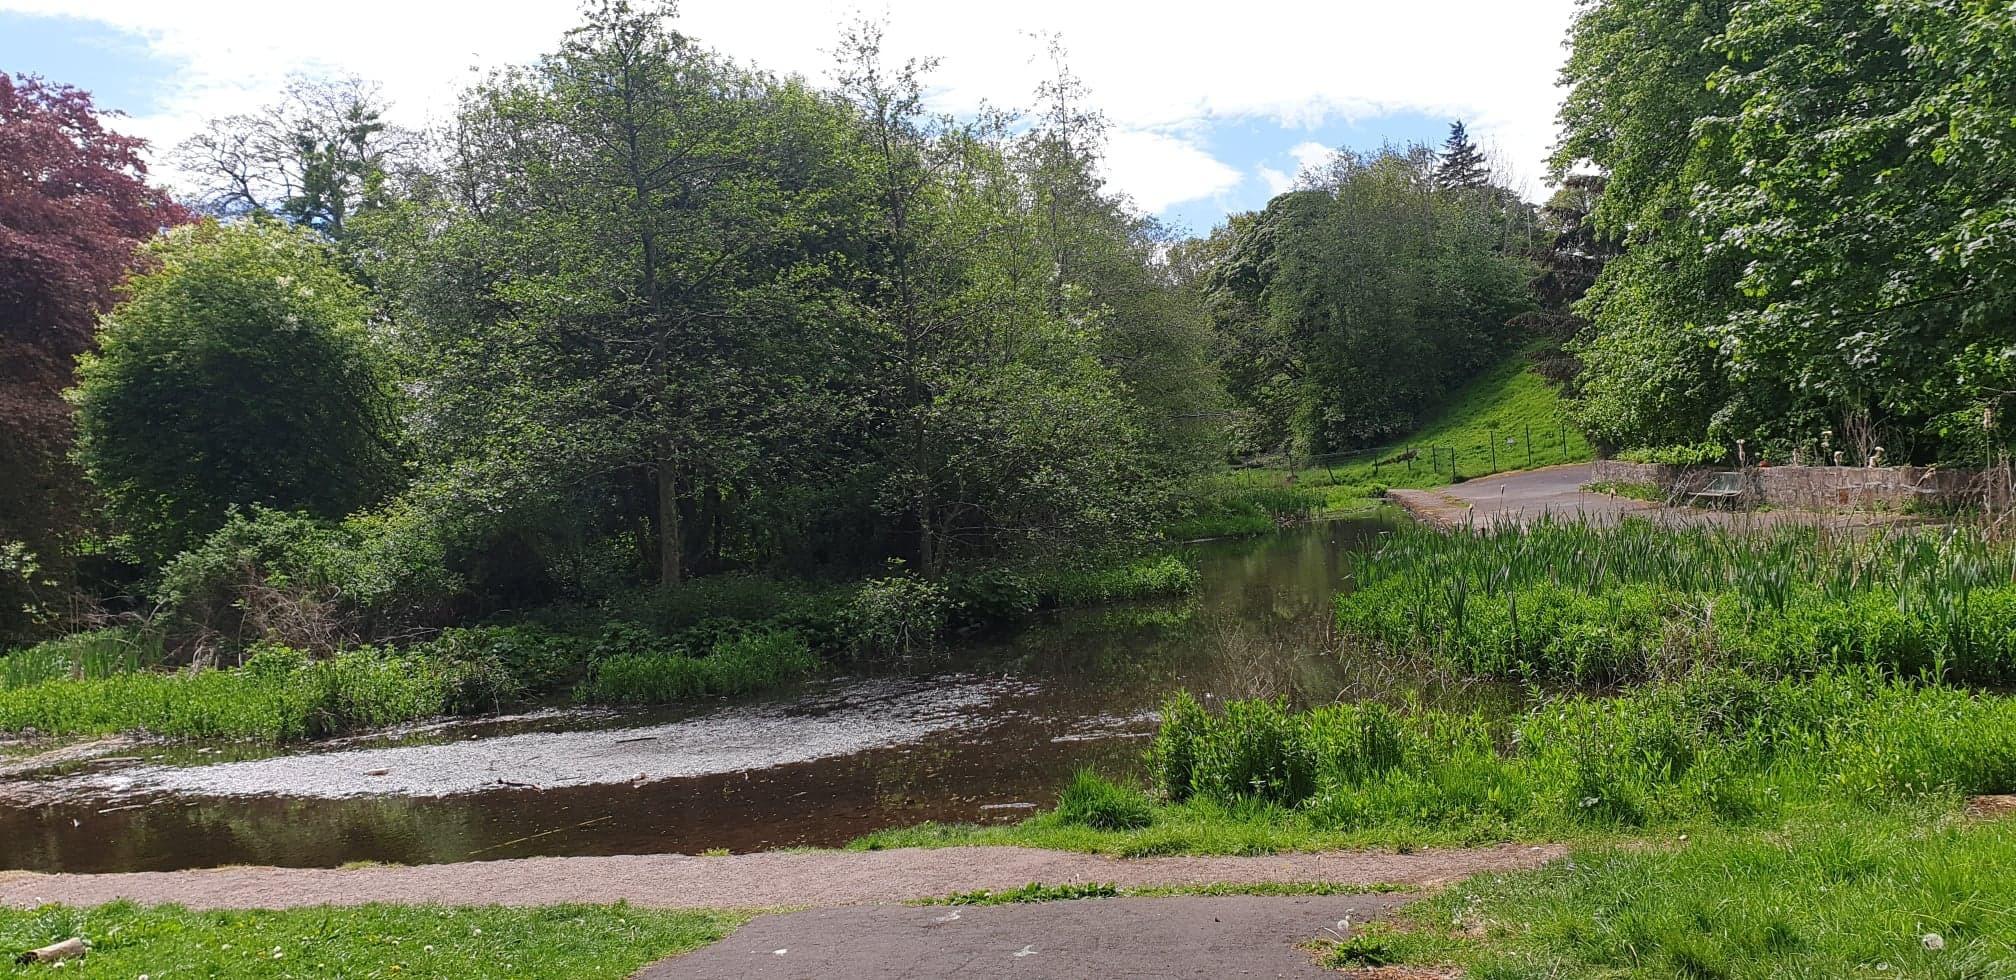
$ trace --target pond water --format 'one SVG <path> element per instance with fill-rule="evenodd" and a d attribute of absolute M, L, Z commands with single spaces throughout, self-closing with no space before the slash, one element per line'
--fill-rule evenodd
<path fill-rule="evenodd" d="M 330 866 L 357 861 L 424 863 L 532 856 L 740 850 L 841 843 L 871 830 L 926 821 L 1011 822 L 1050 802 L 1074 768 L 1137 771 L 1162 697 L 1183 688 L 1209 700 L 1276 696 L 1307 704 L 1339 698 L 1416 696 L 1441 704 L 1502 704 L 1510 693 L 1482 685 L 1441 686 L 1340 644 L 1331 631 L 1333 601 L 1351 560 L 1397 518 L 1383 515 L 1321 523 L 1258 539 L 1198 543 L 1203 589 L 1191 600 L 1074 610 L 1047 617 L 1010 636 L 963 644 L 936 663 L 834 677 L 759 697 L 657 711 L 554 711 L 426 726 L 284 752 L 244 745 L 142 746 L 111 758 L 69 763 L 0 782 L 0 868 L 75 871 L 160 870 L 232 864 Z"/>

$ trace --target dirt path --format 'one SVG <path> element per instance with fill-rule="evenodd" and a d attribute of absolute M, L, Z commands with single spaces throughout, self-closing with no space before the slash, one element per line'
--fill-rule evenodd
<path fill-rule="evenodd" d="M 1297 945 L 1319 937 L 1343 935 L 1353 925 L 1384 915 L 1412 897 L 1389 894 L 1317 897 L 1213 897 L 1105 899 L 969 908 L 878 906 L 817 910 L 758 918 L 718 944 L 647 967 L 636 980 L 736 980 L 740 978 L 929 978 L 952 977 L 1130 978 L 1333 977 Z"/>
<path fill-rule="evenodd" d="M 194 908 L 270 908 L 378 902 L 529 905 L 618 902 L 657 907 L 773 907 L 866 905 L 985 889 L 1007 889 L 1038 881 L 1055 884 L 1103 882 L 1132 887 L 1274 881 L 1437 885 L 1484 871 L 1536 866 L 1563 854 L 1562 848 L 1506 845 L 1492 848 L 1383 852 L 1339 852 L 1247 857 L 1168 857 L 1128 859 L 1010 847 L 906 849 L 877 852 L 767 852 L 721 857 L 666 855 L 543 858 L 401 867 L 298 869 L 251 867 L 93 875 L 0 873 L 0 906 L 29 907 L 50 903 L 89 905 L 123 898 L 145 903 L 175 902 Z"/>

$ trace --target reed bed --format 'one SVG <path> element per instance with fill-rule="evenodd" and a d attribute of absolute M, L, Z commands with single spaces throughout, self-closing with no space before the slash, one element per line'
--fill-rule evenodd
<path fill-rule="evenodd" d="M 1352 569 L 1354 589 L 1338 597 L 1338 623 L 1349 632 L 1399 650 L 1425 653 L 1442 666 L 1477 676 L 1610 683 L 1684 674 L 1699 665 L 1725 664 L 1770 672 L 1809 672 L 1836 664 L 1870 664 L 1903 674 L 1998 685 L 2016 681 L 2016 549 L 1970 527 L 1845 533 L 1797 526 L 1757 532 L 1705 527 L 1673 528 L 1635 520 L 1608 527 L 1550 520 L 1529 528 L 1499 527 L 1442 532 L 1411 526 L 1396 530 Z"/>

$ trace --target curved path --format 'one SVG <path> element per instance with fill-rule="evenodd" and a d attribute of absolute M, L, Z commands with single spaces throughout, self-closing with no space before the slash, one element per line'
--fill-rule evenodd
<path fill-rule="evenodd" d="M 1737 511 L 1666 505 L 1583 490 L 1593 477 L 1593 464 L 1581 463 L 1499 474 L 1429 490 L 1394 489 L 1386 496 L 1424 522 L 1444 528 L 1512 522 L 1527 524 L 1546 516 L 1559 520 L 1586 519 L 1599 524 L 1614 523 L 1628 514 L 1676 525 L 1712 524 L 1740 528 L 1763 528 L 1781 524 L 1805 524 L 1841 528 L 1908 522 L 1908 516 L 1891 513 L 1826 513 L 1795 510 Z"/>
<path fill-rule="evenodd" d="M 1384 915 L 1413 896 L 1383 894 L 1316 897 L 1207 897 L 1104 899 L 966 908 L 883 906 L 824 909 L 758 918 L 717 944 L 646 967 L 637 980 L 690 980 L 892 978 L 1126 978 L 1338 977 L 1297 946 L 1318 938 L 1342 938 L 1352 926 Z"/>
<path fill-rule="evenodd" d="M 0 905 L 22 908 L 47 904 L 90 905 L 124 898 L 144 903 L 174 902 L 193 908 L 274 908 L 391 902 L 457 905 L 494 904 L 522 906 L 625 901 L 638 906 L 741 908 L 864 905 L 1042 883 L 1110 883 L 1127 888 L 1218 883 L 1313 882 L 1434 886 L 1485 871 L 1537 866 L 1564 853 L 1558 846 L 1505 845 L 1493 848 L 1428 850 L 1406 853 L 1361 851 L 1243 857 L 1164 857 L 1129 859 L 1011 847 L 968 847 L 857 852 L 831 851 L 765 852 L 719 857 L 668 855 L 539 858 L 429 865 L 318 869 L 251 867 L 90 875 L 0 872 Z"/>

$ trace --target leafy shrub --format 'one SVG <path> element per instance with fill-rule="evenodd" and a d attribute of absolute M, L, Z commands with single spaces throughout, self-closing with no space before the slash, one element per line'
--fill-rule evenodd
<path fill-rule="evenodd" d="M 1088 827 L 1101 830 L 1133 830 L 1148 826 L 1153 820 L 1153 805 L 1141 791 L 1117 785 L 1089 770 L 1080 769 L 1062 793 L 1055 811 L 1055 818 L 1064 824 Z"/>
<path fill-rule="evenodd" d="M 1699 443 L 1640 448 L 1619 452 L 1615 457 L 1621 460 L 1635 463 L 1677 466 L 1703 466 L 1717 464 L 1727 459 L 1729 454 L 1727 448 L 1714 443 Z"/>
<path fill-rule="evenodd" d="M 908 576 L 891 576 L 865 581 L 857 588 L 842 615 L 847 643 L 855 654 L 884 654 L 905 656 L 935 648 L 950 620 L 952 605 L 946 588 L 940 584 Z"/>

